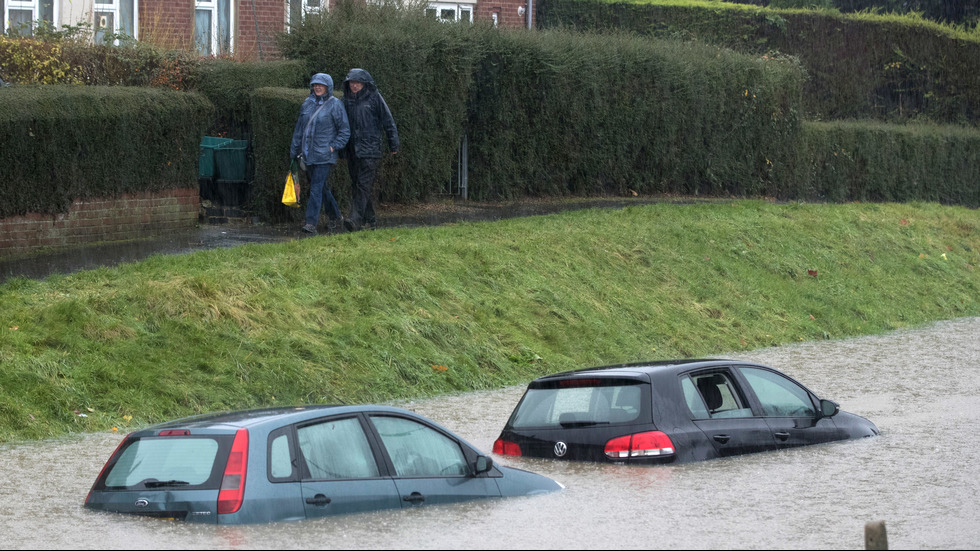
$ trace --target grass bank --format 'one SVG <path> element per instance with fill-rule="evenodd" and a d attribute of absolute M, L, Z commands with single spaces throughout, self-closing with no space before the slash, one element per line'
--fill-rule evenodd
<path fill-rule="evenodd" d="M 980 314 L 980 211 L 929 204 L 773 204 L 756 200 L 721 204 L 653 205 L 424 228 L 383 230 L 168 256 L 38 281 L 15 279 L 0 286 L 0 441 L 42 438 L 78 431 L 125 429 L 197 412 L 281 404 L 378 401 L 522 383 L 542 373 L 606 363 L 710 355 L 802 341 L 878 333 L 937 320 Z"/>

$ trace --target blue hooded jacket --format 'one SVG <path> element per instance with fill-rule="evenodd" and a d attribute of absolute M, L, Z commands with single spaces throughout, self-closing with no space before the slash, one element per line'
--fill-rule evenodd
<path fill-rule="evenodd" d="M 293 134 L 290 151 L 290 159 L 302 154 L 306 164 L 336 164 L 339 152 L 347 143 L 350 137 L 350 129 L 345 109 L 341 101 L 333 96 L 333 81 L 330 75 L 323 73 L 317 73 L 312 78 L 310 84 L 310 95 L 303 101 Z M 313 89 L 313 84 L 321 84 L 327 87 L 326 93 L 318 98 Z"/>

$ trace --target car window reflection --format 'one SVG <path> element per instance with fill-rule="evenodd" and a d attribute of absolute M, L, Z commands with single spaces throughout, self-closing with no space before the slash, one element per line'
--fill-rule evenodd
<path fill-rule="evenodd" d="M 310 479 L 323 479 L 375 478 L 379 476 L 378 468 L 367 439 L 357 418 L 346 418 L 301 427 L 297 430 L 298 442 L 309 471 Z"/>
<path fill-rule="evenodd" d="M 397 476 L 407 477 L 426 476 L 461 476 L 467 474 L 467 464 L 463 453 L 458 443 L 439 432 L 422 424 L 404 418 L 385 416 L 372 416 L 371 418 L 393 463 Z"/>
<path fill-rule="evenodd" d="M 775 373 L 761 369 L 743 367 L 741 370 L 752 389 L 760 400 L 765 415 L 773 417 L 812 417 L 816 415 L 816 411 L 809 394 L 806 390 L 788 379 Z"/>

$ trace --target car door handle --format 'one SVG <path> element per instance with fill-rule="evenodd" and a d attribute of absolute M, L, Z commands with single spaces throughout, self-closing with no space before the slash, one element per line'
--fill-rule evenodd
<path fill-rule="evenodd" d="M 777 438 L 783 441 L 787 440 L 789 438 L 790 434 L 787 432 L 775 432 L 774 435 Z"/>
<path fill-rule="evenodd" d="M 713 439 L 722 444 L 724 444 L 728 442 L 729 441 L 731 437 L 728 435 L 715 435 L 714 434 Z"/>
<path fill-rule="evenodd" d="M 414 492 L 409 495 L 403 497 L 403 501 L 410 502 L 413 504 L 417 504 L 421 503 L 425 501 L 425 497 L 421 493 L 417 492 Z"/>
<path fill-rule="evenodd" d="M 317 494 L 311 498 L 306 498 L 306 503 L 317 506 L 324 506 L 331 503 L 331 499 L 323 494 Z"/>

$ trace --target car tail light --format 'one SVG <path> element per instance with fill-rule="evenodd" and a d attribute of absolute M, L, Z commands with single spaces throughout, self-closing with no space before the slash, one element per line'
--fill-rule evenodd
<path fill-rule="evenodd" d="M 237 512 L 240 508 L 243 501 L 247 467 L 248 443 L 248 431 L 243 428 L 238 430 L 232 445 L 222 479 L 218 499 L 218 514 L 228 514 Z"/>
<path fill-rule="evenodd" d="M 492 451 L 493 453 L 501 455 L 506 455 L 521 456 L 522 454 L 520 447 L 518 444 L 500 439 L 497 439 L 494 443 Z"/>
<path fill-rule="evenodd" d="M 132 435 L 132 432 L 124 438 L 120 442 L 117 446 L 114 451 L 109 458 L 102 468 L 96 480 L 95 484 L 93 484 L 93 489 L 100 479 L 101 480 L 105 472 L 105 471 L 112 462 L 123 446 L 129 439 Z M 92 491 L 90 488 L 90 492 L 87 495 L 85 502 L 88 503 L 91 498 Z"/>
<path fill-rule="evenodd" d="M 666 433 L 658 431 L 652 431 L 619 437 L 608 441 L 605 446 L 605 455 L 611 459 L 639 458 L 670 455 L 675 452 L 672 442 Z"/>
<path fill-rule="evenodd" d="M 186 429 L 180 430 L 163 430 L 157 435 L 163 437 L 166 436 L 190 436 L 190 431 Z"/>

